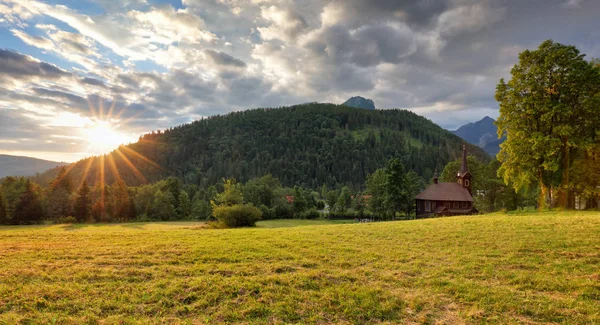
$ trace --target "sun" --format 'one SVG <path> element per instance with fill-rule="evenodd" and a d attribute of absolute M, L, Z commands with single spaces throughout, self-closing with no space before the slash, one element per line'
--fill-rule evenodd
<path fill-rule="evenodd" d="M 118 128 L 119 125 L 113 121 L 109 120 L 95 120 L 84 129 L 85 137 L 89 145 L 89 152 L 96 154 L 104 154 L 118 148 L 120 145 L 132 142 L 132 138 L 126 134 L 119 131 Z"/>

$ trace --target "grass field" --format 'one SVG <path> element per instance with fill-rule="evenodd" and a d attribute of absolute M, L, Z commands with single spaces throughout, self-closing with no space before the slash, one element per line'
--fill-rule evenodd
<path fill-rule="evenodd" d="M 0 227 L 0 324 L 31 323 L 58 324 L 111 323 L 358 323 L 430 323 L 460 324 L 464 323 L 531 324 L 546 323 L 600 324 L 600 213 L 571 213 L 551 212 L 542 214 L 495 215 L 362 224 L 327 224 L 321 221 L 286 221 L 264 222 L 254 229 L 219 230 L 202 228 L 198 223 L 157 223 L 108 225 Z"/>

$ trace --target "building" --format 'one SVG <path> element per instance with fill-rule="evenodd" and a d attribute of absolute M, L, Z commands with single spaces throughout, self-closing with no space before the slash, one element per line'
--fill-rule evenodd
<path fill-rule="evenodd" d="M 478 213 L 473 204 L 471 185 L 472 176 L 468 169 L 467 162 L 467 152 L 466 145 L 463 145 L 461 168 L 457 173 L 456 178 L 457 182 L 438 182 L 437 170 L 434 175 L 433 183 L 415 198 L 415 202 L 416 214 L 418 218 L 434 216 L 467 215 Z"/>

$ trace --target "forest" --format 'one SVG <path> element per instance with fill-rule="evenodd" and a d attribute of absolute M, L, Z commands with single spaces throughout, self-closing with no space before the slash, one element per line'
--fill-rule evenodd
<path fill-rule="evenodd" d="M 102 183 L 109 185 L 120 179 L 130 186 L 153 183 L 169 177 L 175 177 L 185 184 L 194 184 L 204 188 L 215 184 L 224 178 L 234 178 L 240 183 L 269 174 L 279 179 L 284 186 L 317 189 L 325 184 L 330 188 L 342 189 L 343 185 L 358 191 L 363 187 L 367 175 L 382 167 L 390 158 L 400 158 L 407 168 L 428 179 L 436 168 L 440 171 L 449 161 L 459 157 L 463 140 L 425 118 L 406 110 L 367 110 L 338 105 L 313 103 L 289 107 L 250 110 L 211 117 L 163 131 L 149 133 L 141 137 L 138 142 L 121 147 L 107 155 L 80 160 L 67 170 L 75 182 L 81 182 L 83 178 L 90 184 Z M 31 179 L 44 186 L 57 176 L 59 169 L 55 169 Z M 469 152 L 480 159 L 489 159 L 483 150 L 469 144 Z"/>

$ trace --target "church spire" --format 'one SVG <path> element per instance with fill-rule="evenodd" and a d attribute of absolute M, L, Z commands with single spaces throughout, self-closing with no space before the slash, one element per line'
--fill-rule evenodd
<path fill-rule="evenodd" d="M 464 175 L 467 171 L 468 173 L 467 158 L 467 151 L 466 144 L 463 144 L 462 161 L 460 172 L 461 175 Z"/>

